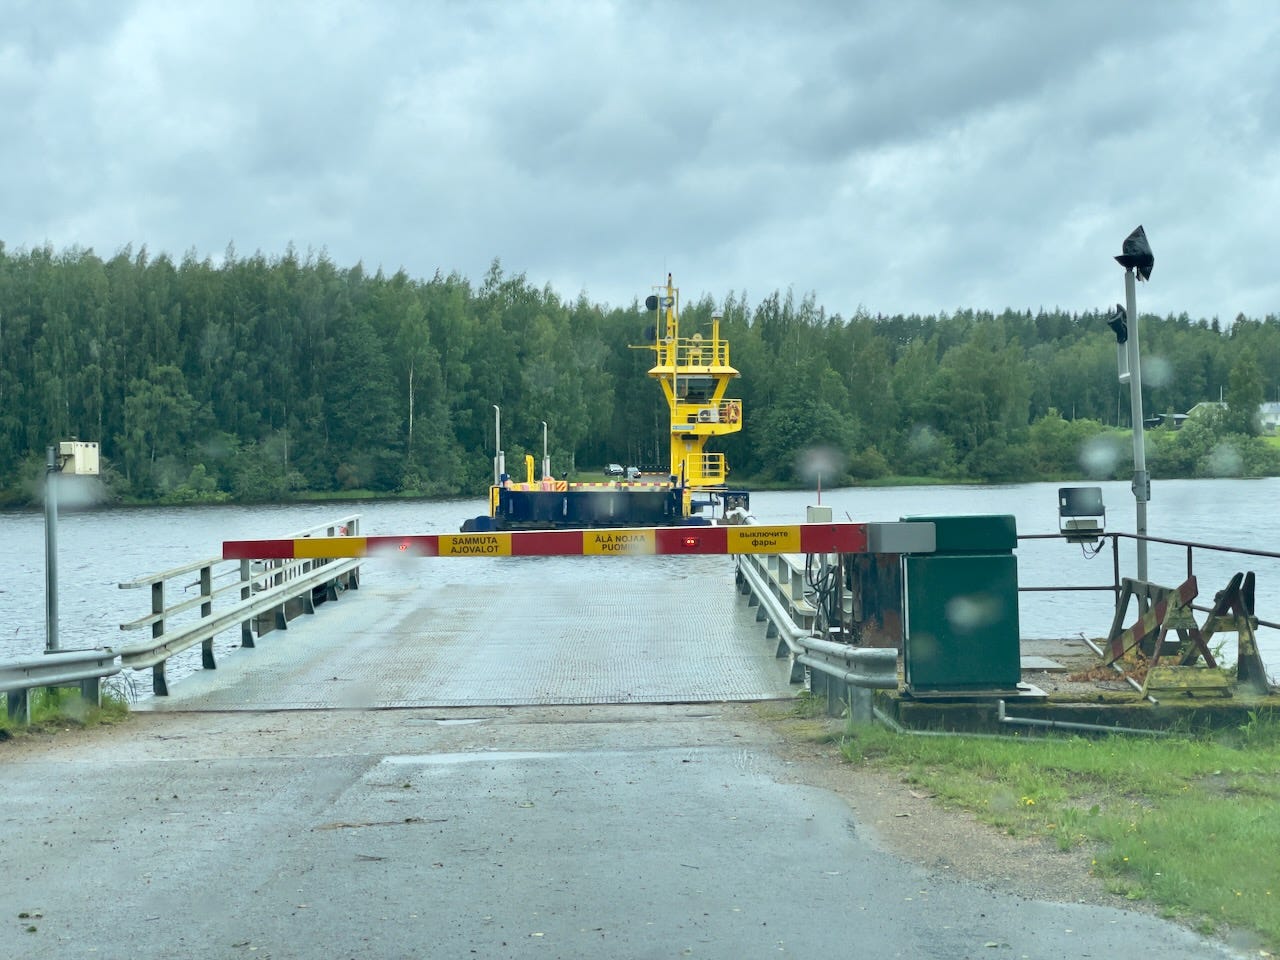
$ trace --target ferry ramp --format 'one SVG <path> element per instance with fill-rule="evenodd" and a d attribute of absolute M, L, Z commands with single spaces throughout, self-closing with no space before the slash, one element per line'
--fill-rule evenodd
<path fill-rule="evenodd" d="M 775 645 L 734 585 L 734 562 L 726 556 L 568 558 L 369 559 L 363 564 L 360 588 L 291 621 L 288 630 L 266 633 L 254 647 L 219 656 L 217 670 L 203 670 L 172 683 L 170 696 L 142 698 L 133 709 L 159 711 L 299 710 L 750 701 L 793 697 L 787 661 L 774 658 Z"/>

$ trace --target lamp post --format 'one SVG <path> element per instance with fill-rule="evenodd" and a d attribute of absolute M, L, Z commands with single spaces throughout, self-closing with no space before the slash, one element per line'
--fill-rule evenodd
<path fill-rule="evenodd" d="M 1124 241 L 1121 255 L 1114 257 L 1125 269 L 1125 308 L 1118 307 L 1108 322 L 1117 336 L 1121 383 L 1128 379 L 1130 393 L 1134 456 L 1134 473 L 1131 487 L 1136 503 L 1137 567 L 1137 580 L 1147 582 L 1147 504 L 1150 499 L 1150 477 L 1146 467 L 1138 320 L 1136 304 L 1136 280 L 1148 280 L 1154 266 L 1154 258 L 1143 228 L 1140 224 Z"/>
<path fill-rule="evenodd" d="M 495 412 L 495 447 L 494 470 L 494 485 L 499 486 L 502 481 L 502 476 L 505 472 L 505 459 L 501 444 L 501 417 L 499 405 L 492 405 Z"/>
<path fill-rule="evenodd" d="M 543 443 L 542 472 L 541 477 L 545 480 L 551 477 L 548 450 L 548 426 L 546 421 L 542 421 Z"/>
<path fill-rule="evenodd" d="M 57 552 L 58 488 L 62 475 L 97 476 L 99 472 L 99 444 L 72 440 L 47 447 L 45 495 L 46 607 L 46 653 L 60 651 L 59 628 Z"/>
<path fill-rule="evenodd" d="M 46 609 L 46 653 L 59 651 L 58 621 L 57 524 L 57 493 L 60 468 L 57 447 L 50 445 L 47 449 L 45 496 Z"/>

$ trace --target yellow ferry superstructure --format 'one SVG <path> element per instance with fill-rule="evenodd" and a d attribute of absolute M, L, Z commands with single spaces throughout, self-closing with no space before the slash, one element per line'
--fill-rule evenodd
<path fill-rule="evenodd" d="M 635 347 L 653 350 L 655 362 L 647 374 L 660 384 L 670 410 L 669 473 L 660 480 L 652 479 L 579 483 L 553 478 L 544 448 L 541 479 L 536 479 L 532 454 L 525 457 L 524 481 L 508 476 L 499 438 L 494 460 L 494 483 L 489 492 L 489 514 L 464 521 L 462 532 L 497 530 L 665 526 L 708 524 L 747 514 L 749 493 L 726 487 L 729 470 L 724 453 L 707 450 L 709 441 L 742 430 L 743 406 L 741 399 L 727 396 L 729 383 L 741 374 L 730 365 L 729 342 L 721 337 L 721 312 L 713 312 L 709 333 L 680 334 L 679 293 L 668 273 L 666 284 L 655 287 L 645 306 L 657 313 L 650 343 Z M 495 421 L 495 438 L 500 437 L 500 421 Z"/>
<path fill-rule="evenodd" d="M 722 312 L 713 311 L 709 337 L 700 330 L 681 336 L 679 293 L 668 273 L 666 284 L 654 287 L 655 293 L 645 300 L 647 308 L 658 311 L 650 347 L 656 358 L 647 374 L 659 382 L 669 407 L 670 425 L 669 452 L 670 475 L 682 490 L 684 515 L 690 515 L 699 495 L 725 493 L 729 470 L 724 453 L 707 451 L 708 441 L 742 430 L 744 408 L 741 398 L 728 396 L 729 384 L 741 374 L 730 363 L 730 343 L 721 336 Z M 745 506 L 745 502 L 729 506 Z"/>

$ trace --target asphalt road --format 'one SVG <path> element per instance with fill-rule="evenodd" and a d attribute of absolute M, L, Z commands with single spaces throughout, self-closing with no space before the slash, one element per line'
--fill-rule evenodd
<path fill-rule="evenodd" d="M 1158 919 L 1103 907 L 1025 901 L 890 856 L 836 794 L 795 781 L 770 730 L 741 705 L 605 706 L 140 714 L 122 727 L 69 733 L 41 743 L 0 744 L 5 796 L 0 811 L 0 941 L 7 955 L 31 958 L 725 958 L 773 957 L 1060 958 L 1156 956 L 1184 960 L 1232 956 L 1225 949 Z"/>

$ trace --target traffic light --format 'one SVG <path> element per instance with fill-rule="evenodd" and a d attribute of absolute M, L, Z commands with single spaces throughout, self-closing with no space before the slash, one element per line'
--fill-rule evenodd
<path fill-rule="evenodd" d="M 1127 319 L 1127 313 L 1122 305 L 1117 304 L 1114 310 L 1107 318 L 1107 324 L 1112 329 L 1116 336 L 1117 344 L 1123 345 L 1128 341 Z"/>

